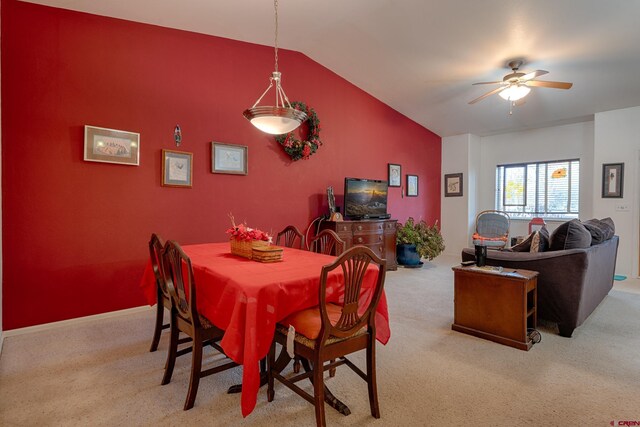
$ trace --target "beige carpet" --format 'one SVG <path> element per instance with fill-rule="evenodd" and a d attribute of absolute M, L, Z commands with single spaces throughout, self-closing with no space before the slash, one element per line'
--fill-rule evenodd
<path fill-rule="evenodd" d="M 374 420 L 369 413 L 366 384 L 348 369 L 340 368 L 336 377 L 326 380 L 333 392 L 350 406 L 352 415 L 345 417 L 327 407 L 328 425 L 420 426 L 461 425 L 485 425 L 606 426 L 613 420 L 640 420 L 640 300 L 638 279 L 621 282 L 627 291 L 614 290 L 570 339 L 559 337 L 550 329 L 542 329 L 542 342 L 525 352 L 452 331 L 450 327 L 453 317 L 452 266 L 457 258 L 442 256 L 420 270 L 402 269 L 388 274 L 386 289 L 390 308 L 392 336 L 388 346 L 378 346 L 378 380 L 382 419 Z M 268 404 L 265 390 L 260 391 L 256 410 L 243 420 L 239 407 L 239 396 L 225 394 L 226 388 L 240 380 L 240 368 L 202 379 L 195 408 L 185 413 L 182 409 L 187 390 L 189 357 L 179 358 L 171 384 L 160 386 L 167 343 L 166 333 L 156 353 L 148 353 L 154 313 L 150 311 L 81 323 L 54 329 L 6 338 L 0 361 L 0 426 L 86 425 L 97 426 L 133 425 L 298 426 L 315 425 L 313 406 L 276 383 L 276 400 Z"/>

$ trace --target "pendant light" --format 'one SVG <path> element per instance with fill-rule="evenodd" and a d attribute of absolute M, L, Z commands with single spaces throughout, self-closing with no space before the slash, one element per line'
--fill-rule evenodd
<path fill-rule="evenodd" d="M 266 133 L 278 135 L 287 133 L 292 131 L 301 125 L 307 118 L 307 114 L 292 107 L 281 85 L 281 74 L 278 70 L 278 0 L 274 0 L 275 16 L 275 70 L 272 74 L 269 85 L 253 106 L 243 112 L 244 117 L 248 119 L 256 128 Z M 258 106 L 261 100 L 274 85 L 275 83 L 275 106 Z"/>

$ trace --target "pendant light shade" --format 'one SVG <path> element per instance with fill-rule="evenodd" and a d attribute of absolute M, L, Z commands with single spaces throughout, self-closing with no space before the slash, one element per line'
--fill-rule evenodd
<path fill-rule="evenodd" d="M 307 118 L 307 114 L 292 107 L 281 85 L 281 74 L 278 70 L 278 0 L 274 0 L 275 18 L 275 70 L 270 78 L 270 82 L 267 88 L 254 104 L 251 108 L 246 109 L 243 114 L 254 126 L 263 132 L 276 135 L 288 133 L 299 127 Z M 275 85 L 275 106 L 257 106 L 263 98 L 270 90 Z"/>

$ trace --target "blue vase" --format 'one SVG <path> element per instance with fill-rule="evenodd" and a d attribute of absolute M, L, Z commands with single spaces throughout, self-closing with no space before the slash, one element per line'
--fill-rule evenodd
<path fill-rule="evenodd" d="M 409 265 L 416 266 L 420 264 L 420 257 L 416 250 L 416 245 L 412 244 L 399 244 L 396 248 L 397 262 L 401 265 Z"/>

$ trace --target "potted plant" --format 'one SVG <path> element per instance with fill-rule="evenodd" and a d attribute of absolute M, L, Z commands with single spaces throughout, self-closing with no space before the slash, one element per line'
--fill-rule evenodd
<path fill-rule="evenodd" d="M 418 267 L 422 265 L 421 258 L 425 258 L 430 261 L 439 255 L 445 248 L 444 242 L 438 226 L 437 221 L 433 226 L 429 226 L 424 220 L 417 222 L 411 217 L 403 224 L 398 224 L 397 233 L 397 261 L 401 265 Z"/>

